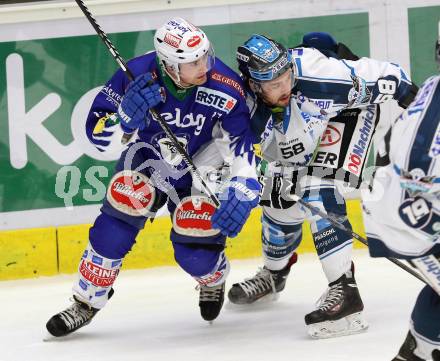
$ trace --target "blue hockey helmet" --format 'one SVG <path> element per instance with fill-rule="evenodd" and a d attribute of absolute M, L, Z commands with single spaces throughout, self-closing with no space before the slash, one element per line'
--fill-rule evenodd
<path fill-rule="evenodd" d="M 292 58 L 290 52 L 282 45 L 276 41 L 262 35 L 258 35 L 254 34 L 242 45 L 237 48 L 236 57 L 240 71 L 246 79 L 251 79 L 257 82 L 269 81 L 277 78 L 287 71 L 287 70 L 292 68 Z"/>

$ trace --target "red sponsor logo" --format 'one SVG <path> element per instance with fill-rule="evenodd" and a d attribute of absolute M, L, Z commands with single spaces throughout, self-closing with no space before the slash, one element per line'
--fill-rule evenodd
<path fill-rule="evenodd" d="M 235 89 L 244 97 L 245 97 L 245 94 L 241 85 L 236 81 L 219 73 L 213 72 L 211 76 L 211 78 L 222 83 L 226 84 Z"/>
<path fill-rule="evenodd" d="M 215 274 L 205 278 L 198 278 L 197 280 L 200 285 L 206 285 L 217 282 L 223 275 L 223 272 L 219 271 L 216 271 Z"/>
<path fill-rule="evenodd" d="M 357 175 L 361 174 L 360 173 L 360 171 L 359 167 L 361 164 L 362 160 L 357 154 L 351 153 L 349 157 L 349 162 L 348 167 L 349 171 Z"/>
<path fill-rule="evenodd" d="M 113 206 L 118 209 L 130 214 L 135 213 L 142 214 L 142 210 L 148 210 L 154 201 L 154 188 L 146 181 L 146 177 L 138 173 L 131 173 L 130 175 L 122 174 L 118 175 L 112 179 L 109 190 L 109 199 Z"/>
<path fill-rule="evenodd" d="M 328 125 L 323 134 L 321 138 L 321 141 L 320 146 L 329 146 L 333 145 L 337 143 L 341 140 L 341 134 L 339 130 L 335 127 L 331 125 Z"/>
<path fill-rule="evenodd" d="M 82 260 L 79 270 L 82 276 L 96 286 L 105 287 L 111 286 L 114 282 L 119 272 L 119 269 L 106 269 L 99 266 L 91 262 L 86 260 Z"/>
<path fill-rule="evenodd" d="M 236 102 L 232 100 L 230 100 L 226 103 L 225 107 L 227 110 L 231 110 L 234 106 Z"/>
<path fill-rule="evenodd" d="M 179 48 L 180 44 L 182 39 L 170 33 L 166 33 L 165 37 L 164 38 L 164 42 L 175 48 Z"/>
<path fill-rule="evenodd" d="M 201 37 L 197 35 L 193 36 L 187 41 L 188 48 L 189 47 L 194 47 L 200 44 L 201 40 Z"/>
<path fill-rule="evenodd" d="M 173 226 L 176 232 L 184 235 L 207 236 L 218 234 L 219 230 L 212 229 L 211 218 L 214 213 L 216 208 L 212 201 L 207 198 L 197 198 L 185 197 L 176 208 L 173 218 Z"/>

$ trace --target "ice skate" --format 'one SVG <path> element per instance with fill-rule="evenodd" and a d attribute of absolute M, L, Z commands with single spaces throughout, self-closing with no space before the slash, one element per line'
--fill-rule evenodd
<path fill-rule="evenodd" d="M 395 358 L 392 359 L 392 361 L 425 361 L 425 359 L 423 359 L 417 356 L 414 351 L 416 350 L 417 346 L 417 342 L 413 335 L 409 331 L 404 342 L 401 347 L 398 354 Z M 440 360 L 440 356 L 438 353 L 437 356 L 433 353 L 433 360 L 435 361 Z"/>
<path fill-rule="evenodd" d="M 348 335 L 363 332 L 368 328 L 368 323 L 363 319 L 362 312 L 364 307 L 354 277 L 353 272 L 349 271 L 337 280 L 329 284 L 329 287 L 318 302 L 319 302 L 318 308 L 305 316 L 305 321 L 308 328 L 309 335 L 313 338 L 327 338 Z"/>
<path fill-rule="evenodd" d="M 50 335 L 57 337 L 65 336 L 90 323 L 93 318 L 97 313 L 99 309 L 94 308 L 76 298 L 78 297 L 73 296 L 73 304 L 63 311 L 51 317 L 46 324 L 46 327 Z M 108 297 L 110 299 L 114 292 L 112 288 L 109 292 Z"/>
<path fill-rule="evenodd" d="M 200 285 L 199 301 L 199 305 L 202 318 L 207 321 L 212 321 L 217 318 L 222 308 L 224 301 L 225 283 L 212 287 L 208 287 L 204 285 Z"/>
<path fill-rule="evenodd" d="M 265 267 L 259 270 L 255 276 L 239 283 L 234 284 L 228 293 L 228 297 L 231 303 L 236 304 L 251 304 L 269 295 L 275 296 L 276 299 L 276 294 L 282 291 L 285 287 L 288 275 L 289 275 L 291 266 L 297 261 L 297 255 L 295 252 L 291 257 L 286 267 L 278 271 L 273 271 L 266 268 Z"/>

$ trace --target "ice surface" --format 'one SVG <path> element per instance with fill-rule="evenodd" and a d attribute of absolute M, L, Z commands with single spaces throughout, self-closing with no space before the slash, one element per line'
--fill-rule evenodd
<path fill-rule="evenodd" d="M 303 317 L 314 308 L 314 303 L 325 289 L 326 283 L 317 255 L 300 255 L 299 261 L 293 268 L 285 290 L 277 301 L 239 307 L 226 303 L 218 319 L 211 325 L 201 319 L 198 307 L 198 293 L 193 280 L 176 266 L 144 270 L 122 272 L 116 283 L 114 297 L 88 326 L 67 337 L 43 343 L 46 322 L 50 316 L 69 305 L 70 290 L 75 275 L 27 280 L 0 282 L 0 361 L 134 361 L 138 360 L 166 361 L 339 361 L 389 361 L 395 355 L 407 332 L 409 316 L 418 292 L 422 287 L 422 283 L 387 261 L 369 258 L 365 249 L 354 253 L 356 276 L 365 307 L 365 316 L 370 325 L 369 330 L 363 334 L 323 340 L 312 340 L 307 335 Z M 253 275 L 262 262 L 258 259 L 239 261 L 232 261 L 232 268 L 227 284 L 227 289 L 235 282 Z"/>

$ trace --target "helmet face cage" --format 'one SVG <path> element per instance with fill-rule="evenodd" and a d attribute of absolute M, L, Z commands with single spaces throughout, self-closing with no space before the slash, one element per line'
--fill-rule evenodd
<path fill-rule="evenodd" d="M 240 70 L 245 77 L 256 82 L 263 82 L 273 80 L 284 74 L 287 70 L 292 68 L 291 60 L 291 55 L 283 45 L 271 39 L 261 35 L 253 35 L 243 45 L 238 47 L 236 55 Z"/>
<path fill-rule="evenodd" d="M 205 33 L 200 29 L 184 19 L 175 17 L 171 19 L 156 31 L 154 38 L 154 46 L 158 57 L 164 67 L 165 71 L 179 82 L 180 82 L 179 72 L 180 72 L 179 64 L 195 62 L 195 61 L 206 58 L 208 71 L 213 65 L 215 58 L 213 49 Z M 168 68 L 175 74 L 171 75 L 167 68 Z"/>

